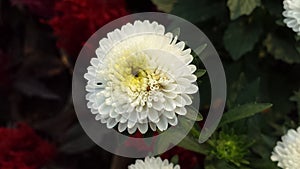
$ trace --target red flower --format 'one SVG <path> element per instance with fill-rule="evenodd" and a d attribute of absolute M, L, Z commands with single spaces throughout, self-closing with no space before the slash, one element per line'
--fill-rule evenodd
<path fill-rule="evenodd" d="M 200 154 L 198 154 L 194 152 L 190 151 L 180 147 L 174 147 L 165 153 L 160 156 L 164 159 L 171 159 L 173 156 L 178 155 L 179 159 L 178 162 L 181 167 L 181 168 L 186 169 L 192 169 L 199 168 L 203 162 L 204 156 Z"/>
<path fill-rule="evenodd" d="M 60 0 L 55 5 L 55 10 L 56 14 L 48 23 L 53 27 L 54 33 L 58 38 L 57 45 L 59 48 L 63 48 L 68 54 L 73 56 L 77 56 L 83 45 L 88 38 L 97 30 L 102 26 L 111 21 L 127 14 L 124 0 Z"/>
<path fill-rule="evenodd" d="M 136 133 L 132 135 L 129 139 L 125 141 L 124 145 L 127 147 L 131 147 L 139 151 L 153 151 L 155 147 L 156 141 L 157 143 L 156 138 L 153 137 L 153 138 L 150 143 L 146 143 L 146 141 L 142 141 L 140 140 L 138 141 L 133 138 L 142 138 L 144 137 L 143 134 L 141 134 L 138 130 Z M 154 136 L 159 134 L 156 132 L 154 132 Z"/>
<path fill-rule="evenodd" d="M 46 164 L 49 160 L 53 158 L 55 153 L 55 147 L 47 142 L 43 140 L 27 125 L 22 123 L 18 125 L 18 128 L 0 128 L 0 169 L 37 169 L 41 167 Z"/>

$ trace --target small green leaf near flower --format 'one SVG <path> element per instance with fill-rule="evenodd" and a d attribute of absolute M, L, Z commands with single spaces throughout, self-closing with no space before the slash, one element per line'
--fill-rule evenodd
<path fill-rule="evenodd" d="M 224 114 L 220 123 L 220 126 L 225 124 L 233 122 L 239 120 L 255 115 L 255 114 L 263 111 L 271 107 L 273 105 L 269 103 L 249 103 L 247 104 L 241 105 L 234 108 L 225 113 Z"/>
<path fill-rule="evenodd" d="M 245 54 L 253 49 L 256 43 L 257 43 L 262 32 L 261 26 L 259 22 L 253 23 L 252 21 L 236 20 L 238 21 L 231 22 L 225 32 L 223 37 L 224 45 L 228 52 L 230 53 L 233 60 L 237 60 L 239 59 Z"/>
<path fill-rule="evenodd" d="M 261 5 L 261 0 L 228 0 L 227 3 L 228 8 L 229 6 L 230 12 L 230 18 L 233 20 L 241 16 L 242 15 L 247 15 L 251 14 L 253 10 L 257 7 Z"/>

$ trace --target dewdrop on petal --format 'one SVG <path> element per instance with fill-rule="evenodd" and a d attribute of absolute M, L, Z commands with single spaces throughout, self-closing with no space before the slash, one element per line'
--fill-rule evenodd
<path fill-rule="evenodd" d="M 86 98 L 88 101 L 87 106 L 95 116 L 96 120 L 106 124 L 108 128 L 116 127 L 120 133 L 126 130 L 132 135 L 137 129 L 144 134 L 150 129 L 154 131 L 158 130 L 163 131 L 167 129 L 169 125 L 174 127 L 178 122 L 178 116 L 187 114 L 185 106 L 193 104 L 190 94 L 194 94 L 198 91 L 198 87 L 193 84 L 198 78 L 193 74 L 197 67 L 191 64 L 193 57 L 191 54 L 191 49 L 185 49 L 185 42 L 177 42 L 177 37 L 170 33 L 165 33 L 165 27 L 157 22 L 141 21 L 137 20 L 133 24 L 129 23 L 107 34 L 107 38 L 100 39 L 100 45 L 96 52 L 97 57 L 91 59 L 88 71 L 84 76 L 88 81 L 86 87 L 87 94 Z"/>

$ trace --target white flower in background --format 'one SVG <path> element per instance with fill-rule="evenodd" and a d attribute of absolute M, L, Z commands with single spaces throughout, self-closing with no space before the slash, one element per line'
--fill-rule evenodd
<path fill-rule="evenodd" d="M 282 141 L 278 142 L 272 153 L 271 158 L 272 161 L 278 161 L 278 166 L 284 169 L 300 169 L 300 127 L 298 127 L 297 131 L 293 129 L 290 129 L 287 133 L 287 134 L 282 137 Z"/>
<path fill-rule="evenodd" d="M 283 12 L 283 16 L 285 17 L 284 21 L 288 27 L 293 29 L 293 31 L 298 32 L 296 33 L 300 34 L 300 0 L 284 0 L 283 2 L 285 11 Z"/>
<path fill-rule="evenodd" d="M 177 37 L 174 37 L 172 33 L 165 33 L 165 27 L 155 22 L 151 22 L 147 21 L 135 21 L 134 24 L 129 23 L 107 34 L 107 38 L 104 38 L 99 41 L 100 46 L 96 51 L 97 58 L 92 58 L 88 71 L 84 76 L 88 81 L 86 88 L 88 92 L 86 98 L 88 101 L 88 106 L 93 114 L 96 114 L 96 119 L 106 124 L 108 128 L 112 128 L 117 125 L 120 133 L 127 129 L 130 134 L 134 133 L 137 129 L 142 133 L 147 133 L 149 126 L 155 132 L 157 127 L 161 131 L 167 130 L 169 124 L 174 127 L 178 122 L 177 115 L 186 115 L 187 111 L 185 106 L 193 104 L 190 94 L 194 94 L 198 91 L 198 87 L 192 83 L 197 80 L 196 76 L 192 73 L 196 70 L 196 66 L 190 64 L 193 59 L 191 54 L 191 49 L 185 49 L 185 42 L 177 42 Z"/>
<path fill-rule="evenodd" d="M 159 157 L 156 158 L 152 157 L 147 157 L 146 156 L 145 161 L 140 160 L 136 160 L 136 163 L 129 166 L 128 169 L 180 169 L 180 166 L 178 165 L 175 166 L 166 159 L 163 162 L 162 159 Z"/>

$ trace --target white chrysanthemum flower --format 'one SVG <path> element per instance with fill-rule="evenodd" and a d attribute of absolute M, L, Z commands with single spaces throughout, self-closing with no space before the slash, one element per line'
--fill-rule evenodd
<path fill-rule="evenodd" d="M 300 127 L 298 127 L 297 131 L 293 129 L 290 129 L 287 133 L 287 134 L 282 137 L 282 141 L 278 142 L 272 153 L 271 158 L 272 161 L 278 161 L 278 166 L 284 169 L 300 169 Z"/>
<path fill-rule="evenodd" d="M 128 169 L 180 169 L 180 167 L 181 166 L 177 165 L 175 167 L 173 163 L 169 163 L 169 162 L 166 158 L 163 162 L 162 159 L 159 157 L 156 158 L 152 157 L 147 157 L 146 156 L 145 161 L 140 160 L 136 160 L 136 163 L 129 166 Z"/>
<path fill-rule="evenodd" d="M 285 17 L 284 21 L 288 27 L 293 29 L 293 31 L 298 32 L 296 33 L 300 34 L 300 1 L 298 0 L 284 0 L 283 3 L 285 11 L 283 12 L 283 16 Z"/>
<path fill-rule="evenodd" d="M 178 122 L 177 115 L 186 115 L 187 111 L 185 106 L 193 104 L 190 94 L 194 94 L 198 91 L 198 87 L 192 83 L 198 78 L 193 74 L 197 66 L 190 64 L 193 59 L 191 53 L 191 49 L 185 49 L 185 42 L 177 42 L 177 36 L 174 37 L 172 33 L 165 33 L 165 27 L 155 22 L 145 21 L 135 21 L 134 24 L 129 23 L 107 34 L 107 38 L 104 38 L 99 41 L 100 46 L 96 51 L 97 58 L 92 58 L 91 63 L 85 76 L 88 81 L 86 88 L 88 92 L 86 98 L 88 101 L 88 106 L 93 114 L 96 114 L 96 119 L 106 124 L 108 128 L 112 128 L 117 125 L 120 133 L 127 129 L 130 134 L 134 133 L 137 129 L 142 133 L 147 133 L 149 126 L 155 132 L 157 127 L 161 131 L 167 130 L 169 124 L 174 127 Z"/>

